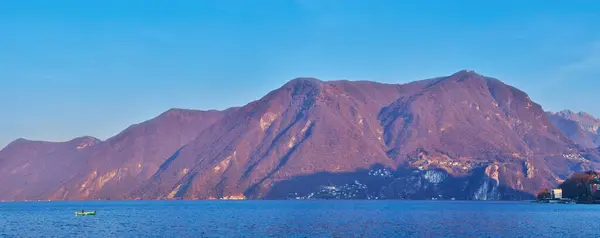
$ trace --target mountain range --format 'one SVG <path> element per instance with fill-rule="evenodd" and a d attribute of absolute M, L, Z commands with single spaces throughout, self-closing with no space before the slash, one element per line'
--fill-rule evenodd
<path fill-rule="evenodd" d="M 65 142 L 47 142 L 18 139 L 0 151 L 0 200 L 157 199 L 446 199 L 507 200 L 530 199 L 540 189 L 557 185 L 573 173 L 598 168 L 600 164 L 600 121 L 588 114 L 565 111 L 556 113 L 546 112 L 525 93 L 494 78 L 483 76 L 467 69 L 451 75 L 404 84 L 387 84 L 365 81 L 323 81 L 312 78 L 297 78 L 249 104 L 220 111 L 207 111 L 172 109 L 150 120 L 131 126 L 115 136 L 104 141 L 88 136 Z"/>
<path fill-rule="evenodd" d="M 582 146 L 588 148 L 594 148 L 600 146 L 600 119 L 598 119 L 585 112 L 580 112 L 576 113 L 569 110 L 565 110 L 555 113 L 548 112 L 548 116 L 559 129 L 560 129 L 571 139 Z"/>

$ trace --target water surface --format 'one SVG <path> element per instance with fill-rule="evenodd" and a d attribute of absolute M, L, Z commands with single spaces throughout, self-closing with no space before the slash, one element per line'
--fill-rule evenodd
<path fill-rule="evenodd" d="M 20 202 L 0 203 L 0 237 L 600 237 L 600 206 L 592 205 L 516 203 L 508 202 L 417 201 L 86 201 L 82 202 Z M 82 209 L 98 211 L 96 216 L 76 217 L 74 212 Z"/>

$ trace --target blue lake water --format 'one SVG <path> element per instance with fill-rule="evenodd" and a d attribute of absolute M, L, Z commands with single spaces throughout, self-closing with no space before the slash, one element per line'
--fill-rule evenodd
<path fill-rule="evenodd" d="M 0 203 L 0 237 L 600 237 L 600 206 L 592 205 L 515 203 L 509 202 L 416 201 L 86 201 L 82 202 L 30 202 Z M 83 209 L 98 211 L 96 216 L 75 217 L 75 211 Z"/>

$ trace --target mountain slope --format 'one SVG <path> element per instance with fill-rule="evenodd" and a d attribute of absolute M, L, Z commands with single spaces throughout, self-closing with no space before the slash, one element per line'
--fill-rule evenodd
<path fill-rule="evenodd" d="M 383 110 L 380 118 L 387 129 L 386 143 L 394 147 L 403 146 L 405 154 L 420 148 L 427 148 L 445 147 L 448 152 L 452 152 L 451 156 L 480 156 L 484 152 L 493 152 L 497 154 L 511 154 L 515 152 L 527 155 L 561 153 L 560 149 L 571 145 L 567 138 L 549 122 L 540 106 L 532 102 L 526 94 L 499 81 L 472 73 L 464 71 L 438 81 L 418 94 L 402 98 Z"/>
<path fill-rule="evenodd" d="M 384 85 L 362 82 L 323 82 L 313 79 L 299 79 L 240 109 L 236 115 L 216 123 L 171 157 L 142 189 L 131 194 L 131 198 L 178 198 L 191 199 L 312 197 L 324 186 L 362 188 L 366 190 L 361 197 L 414 198 L 425 198 L 432 195 L 450 195 L 471 199 L 500 199 L 525 198 L 543 186 L 552 186 L 575 170 L 588 168 L 595 164 L 582 156 L 590 157 L 552 125 L 539 105 L 532 102 L 526 94 L 497 80 L 484 77 L 468 71 L 461 71 L 451 76 L 403 85 Z M 382 179 L 374 179 L 367 175 L 388 174 Z"/>
<path fill-rule="evenodd" d="M 20 176 L 25 176 L 29 173 L 46 174 L 46 172 L 69 175 L 63 179 L 48 179 L 45 186 L 30 190 L 43 191 L 45 198 L 56 199 L 89 199 L 104 198 L 119 199 L 143 182 L 147 180 L 172 153 L 195 138 L 200 132 L 222 117 L 236 110 L 236 107 L 225 111 L 204 111 L 173 109 L 166 112 L 151 120 L 132 126 L 115 136 L 103 142 L 97 142 L 92 146 L 73 154 L 70 150 L 63 152 L 55 147 L 39 146 L 43 149 L 57 151 L 53 154 L 35 152 L 39 159 L 46 160 L 54 156 L 60 157 L 64 168 L 70 168 L 53 172 L 40 167 L 40 169 L 22 170 Z M 23 153 L 15 153 L 20 149 L 13 149 L 9 147 L 1 152 L 9 159 L 23 161 Z M 19 189 L 8 190 L 0 195 L 1 199 L 18 199 L 17 193 Z M 39 142 L 43 145 L 53 145 L 53 143 Z M 7 187 L 4 182 L 0 182 L 1 187 Z"/>
<path fill-rule="evenodd" d="M 66 142 L 49 142 L 31 141 L 23 139 L 16 140 L 0 151 L 0 200 L 36 200 L 47 199 L 53 196 L 53 193 L 62 185 L 68 182 L 74 176 L 73 171 L 85 169 L 84 156 L 86 151 L 102 142 L 98 139 L 91 137 L 82 137 Z"/>
<path fill-rule="evenodd" d="M 533 193 L 542 186 L 552 186 L 567 174 L 570 167 L 581 162 L 568 160 L 564 155 L 579 153 L 578 147 L 552 125 L 539 105 L 532 102 L 526 94 L 495 79 L 485 77 L 469 71 L 461 71 L 451 76 L 439 80 L 415 95 L 401 98 L 383 110 L 380 117 L 385 130 L 386 143 L 391 149 L 389 153 L 393 158 L 412 167 L 436 168 L 441 169 L 453 176 L 475 176 L 477 171 L 489 180 L 493 186 L 484 181 L 466 181 L 463 187 L 467 188 L 468 183 L 481 183 L 474 193 L 474 197 L 498 199 L 505 195 L 497 192 L 499 187 L 504 186 L 508 189 Z M 547 166 L 547 159 L 558 165 L 554 168 Z"/>
<path fill-rule="evenodd" d="M 423 87 L 423 83 L 417 83 L 404 87 L 367 82 L 352 82 L 344 81 L 324 82 L 314 79 L 296 79 L 262 98 L 243 107 L 233 116 L 216 123 L 178 153 L 157 173 L 142 192 L 142 198 L 205 198 L 242 197 L 247 196 L 256 198 L 264 196 L 274 182 L 284 180 L 299 174 L 310 174 L 323 171 L 343 172 L 368 167 L 374 163 L 393 164 L 385 154 L 386 149 L 382 142 L 382 130 L 377 120 L 378 110 L 398 97 Z"/>
<path fill-rule="evenodd" d="M 351 199 L 416 199 L 447 198 L 493 200 L 498 199 L 527 199 L 540 188 L 554 186 L 573 173 L 599 167 L 600 157 L 597 149 L 586 148 L 574 142 L 573 135 L 559 130 L 555 118 L 547 114 L 523 92 L 500 81 L 465 70 L 448 76 L 399 85 L 360 81 L 322 81 L 311 78 L 297 78 L 259 99 L 242 107 L 219 111 L 170 110 L 151 120 L 130 127 L 114 137 L 102 142 L 88 137 L 62 143 L 15 141 L 0 152 L 0 199 L 286 199 L 336 198 Z"/>

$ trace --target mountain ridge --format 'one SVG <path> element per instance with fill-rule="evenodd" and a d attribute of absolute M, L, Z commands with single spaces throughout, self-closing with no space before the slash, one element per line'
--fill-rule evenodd
<path fill-rule="evenodd" d="M 564 110 L 557 112 L 547 112 L 548 116 L 561 131 L 571 139 L 586 148 L 595 148 L 600 146 L 600 119 L 596 118 L 590 114 L 585 112 L 574 112 L 570 110 Z"/>
<path fill-rule="evenodd" d="M 0 181 L 15 181 L 14 185 L 2 187 L 0 199 L 252 199 L 318 198 L 327 197 L 350 199 L 426 199 L 432 196 L 487 200 L 527 198 L 543 186 L 553 186 L 573 172 L 598 167 L 598 150 L 585 149 L 560 129 L 547 113 L 524 92 L 497 79 L 484 76 L 469 70 L 461 70 L 451 75 L 401 84 L 341 80 L 327 81 L 306 77 L 293 79 L 259 99 L 242 106 L 222 110 L 206 110 L 170 109 L 151 119 L 131 126 L 114 136 L 103 141 L 87 138 L 90 145 L 74 150 L 65 143 L 56 143 L 51 146 L 0 149 Z M 63 158 L 58 166 L 48 162 L 48 158 Z M 9 144 L 37 144 L 24 140 L 18 140 Z M 22 189 L 22 184 L 36 184 L 31 190 Z M 61 174 L 52 180 L 55 173 Z"/>

